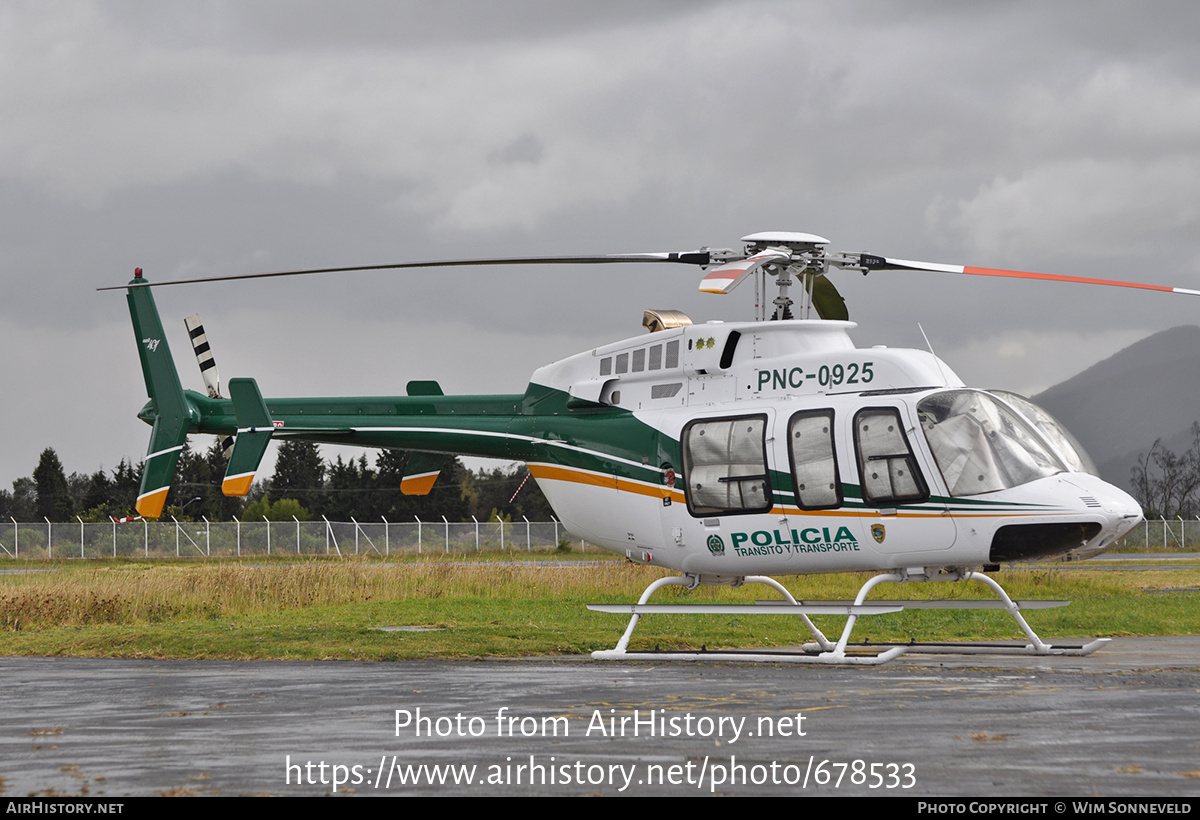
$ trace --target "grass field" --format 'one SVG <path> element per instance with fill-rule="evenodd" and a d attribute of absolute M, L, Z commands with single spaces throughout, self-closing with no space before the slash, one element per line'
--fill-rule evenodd
<path fill-rule="evenodd" d="M 614 646 L 627 618 L 587 611 L 587 603 L 633 603 L 647 584 L 668 571 L 619 561 L 524 561 L 505 555 L 466 560 L 262 560 L 0 562 L 0 582 L 0 654 L 175 658 L 392 660 L 437 657 L 504 657 L 585 653 Z M 1070 599 L 1070 607 L 1026 612 L 1027 619 L 1043 638 L 1191 634 L 1200 630 L 1200 569 L 1122 570 L 1048 566 L 993 574 L 1013 598 Z M 796 619 L 777 616 L 653 616 L 643 617 L 630 649 L 793 646 L 808 637 Z M 1003 611 L 913 611 L 861 619 L 855 640 L 947 640 L 1023 638 L 1015 622 Z M 780 577 L 797 599 L 851 599 L 867 574 Z M 746 603 L 776 595 L 762 587 L 706 587 L 690 592 L 675 586 L 658 591 L 651 602 Z M 870 598 L 992 598 L 983 585 L 938 583 L 878 586 Z M 842 618 L 814 618 L 827 633 L 839 633 Z"/>

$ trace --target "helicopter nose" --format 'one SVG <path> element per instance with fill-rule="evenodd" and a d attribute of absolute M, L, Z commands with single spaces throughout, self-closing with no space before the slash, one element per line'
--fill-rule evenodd
<path fill-rule="evenodd" d="M 1127 534 L 1143 520 L 1143 512 L 1137 501 L 1121 489 L 1090 475 L 1073 475 L 1068 482 L 1080 491 L 1080 500 L 1086 510 L 1093 512 L 1103 509 L 1105 522 L 1096 545 L 1100 550 L 1106 549 L 1115 541 Z"/>

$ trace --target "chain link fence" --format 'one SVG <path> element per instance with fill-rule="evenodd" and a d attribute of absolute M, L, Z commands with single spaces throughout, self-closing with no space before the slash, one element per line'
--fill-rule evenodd
<path fill-rule="evenodd" d="M 560 522 L 501 521 L 475 522 L 419 521 L 408 522 L 244 521 L 229 522 L 141 520 L 129 522 L 21 523 L 13 521 L 0 528 L 0 557 L 38 559 L 138 557 L 153 558 L 235 557 L 253 555 L 371 555 L 459 553 L 505 550 L 533 552 L 567 548 L 585 551 L 600 549 L 568 533 Z"/>
<path fill-rule="evenodd" d="M 0 528 L 0 557 L 32 559 L 127 557 L 224 557 L 250 555 L 375 555 L 482 552 L 487 551 L 544 551 L 562 548 L 600 551 L 597 547 L 569 534 L 560 522 L 461 522 L 433 521 L 393 522 L 268 521 L 192 522 L 139 520 L 131 522 L 20 523 L 13 521 Z M 1200 518 L 1191 520 L 1146 520 L 1111 548 L 1166 552 L 1200 552 Z"/>
<path fill-rule="evenodd" d="M 1168 519 L 1146 520 L 1123 538 L 1116 542 L 1113 549 L 1124 548 L 1157 552 L 1200 552 L 1200 518 L 1188 520 L 1177 518 L 1173 520 Z"/>

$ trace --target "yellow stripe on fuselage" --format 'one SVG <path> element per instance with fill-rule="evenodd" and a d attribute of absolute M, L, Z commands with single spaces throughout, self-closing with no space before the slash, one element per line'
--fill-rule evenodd
<path fill-rule="evenodd" d="M 685 495 L 680 491 L 665 485 L 657 485 L 621 478 L 614 475 L 584 471 L 559 465 L 529 464 L 529 470 L 536 479 L 547 479 L 607 488 L 639 495 L 657 498 L 670 498 L 675 502 L 683 503 Z"/>
<path fill-rule="evenodd" d="M 590 472 L 560 465 L 529 464 L 529 469 L 534 477 L 600 487 L 656 498 L 669 498 L 675 503 L 685 503 L 685 496 L 682 491 L 662 485 L 657 485 L 621 478 L 611 474 Z M 885 516 L 890 519 L 935 519 L 949 516 L 956 519 L 975 518 L 987 519 L 1021 517 L 1035 517 L 1066 514 L 1069 510 L 1032 511 L 960 512 L 948 513 L 940 511 L 901 511 Z M 866 508 L 850 509 L 801 510 L 795 507 L 775 505 L 768 514 L 801 517 L 821 517 L 878 518 L 882 516 L 879 510 Z"/>

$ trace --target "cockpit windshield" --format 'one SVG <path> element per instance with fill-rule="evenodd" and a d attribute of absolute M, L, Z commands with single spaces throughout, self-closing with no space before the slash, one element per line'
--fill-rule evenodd
<path fill-rule="evenodd" d="M 1067 465 L 1043 440 L 1021 414 L 1003 402 L 982 391 L 964 389 L 947 391 L 928 396 L 917 405 L 922 429 L 952 496 L 970 496 L 1014 487 L 1067 470 Z"/>
<path fill-rule="evenodd" d="M 1009 391 L 999 390 L 988 391 L 1011 405 L 1039 430 L 1048 440 L 1060 457 L 1073 471 L 1099 475 L 1098 471 L 1089 456 L 1072 434 L 1044 409 L 1023 396 Z"/>

